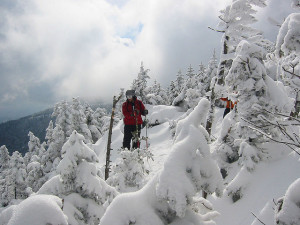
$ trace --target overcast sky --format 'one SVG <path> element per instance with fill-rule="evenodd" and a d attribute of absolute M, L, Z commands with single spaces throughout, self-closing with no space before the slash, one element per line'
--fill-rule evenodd
<path fill-rule="evenodd" d="M 212 55 L 214 47 L 219 54 L 221 34 L 207 29 L 208 26 L 217 27 L 219 12 L 230 0 L 80 0 L 0 0 L 0 121 L 14 119 L 34 113 L 53 106 L 56 102 L 78 96 L 85 99 L 102 99 L 111 103 L 113 95 L 118 93 L 121 87 L 129 88 L 132 82 L 137 76 L 141 62 L 143 60 L 145 69 L 150 69 L 151 80 L 157 79 L 164 87 L 174 80 L 179 69 L 185 73 L 190 63 L 197 72 L 200 63 L 206 64 Z M 281 23 L 285 17 L 292 12 L 291 0 L 268 0 L 268 7 L 259 10 L 257 16 L 260 22 L 256 25 L 265 31 L 265 36 L 275 42 L 278 29 L 266 21 L 269 16 Z"/>

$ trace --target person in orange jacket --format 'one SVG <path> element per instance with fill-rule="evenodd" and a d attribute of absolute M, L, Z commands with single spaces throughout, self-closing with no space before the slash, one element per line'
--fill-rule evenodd
<path fill-rule="evenodd" d="M 234 103 L 226 97 L 227 98 L 220 98 L 222 101 L 226 101 L 226 107 L 224 111 L 223 118 L 232 110 L 237 103 L 238 102 L 234 102 Z"/>

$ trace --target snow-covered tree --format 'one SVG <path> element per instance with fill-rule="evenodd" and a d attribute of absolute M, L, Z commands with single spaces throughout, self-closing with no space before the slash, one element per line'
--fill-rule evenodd
<path fill-rule="evenodd" d="M 42 156 L 45 152 L 45 143 L 41 144 L 39 138 L 35 136 L 32 132 L 29 132 L 28 136 L 29 136 L 28 148 L 28 152 L 26 153 L 24 158 L 25 162 L 25 164 L 28 164 L 30 161 L 32 156 L 34 155 L 38 156 Z"/>
<path fill-rule="evenodd" d="M 9 152 L 5 145 L 4 145 L 0 147 L 0 173 L 8 168 L 10 158 L 9 153 Z"/>
<path fill-rule="evenodd" d="M 239 138 L 238 133 L 236 129 L 236 125 L 238 121 L 238 114 L 236 108 L 233 110 L 223 119 L 220 134 L 218 138 L 214 144 L 213 153 L 215 157 L 217 160 L 219 167 L 220 167 L 223 178 L 225 178 L 233 167 L 232 163 L 236 162 L 239 158 Z"/>
<path fill-rule="evenodd" d="M 265 68 L 263 64 L 263 57 L 261 48 L 246 41 L 242 41 L 238 47 L 236 55 L 231 69 L 226 78 L 226 85 L 227 85 L 230 98 L 234 101 L 238 101 L 237 108 L 239 116 L 242 120 L 238 124 L 239 134 L 241 138 L 246 140 L 254 146 L 258 147 L 259 143 L 265 142 L 267 140 L 262 135 L 255 132 L 249 128 L 249 122 L 257 127 L 262 127 L 265 131 L 265 132 L 276 136 L 278 133 L 272 129 L 266 123 L 267 120 L 274 121 L 273 117 L 260 111 L 260 108 L 269 109 L 273 109 L 275 106 L 271 99 L 267 89 L 266 80 L 268 79 Z M 244 123 L 243 120 L 249 121 Z M 263 158 L 261 155 L 259 158 Z"/>
<path fill-rule="evenodd" d="M 28 197 L 28 194 L 26 190 L 27 185 L 26 184 L 25 180 L 27 176 L 26 171 L 24 160 L 21 154 L 17 151 L 15 151 L 12 155 L 10 160 L 9 163 L 7 172 L 3 175 L 5 175 L 5 189 L 4 187 L 5 192 L 3 193 L 2 194 L 2 204 L 4 205 L 8 205 L 11 201 L 19 199 L 24 199 Z"/>
<path fill-rule="evenodd" d="M 219 25 L 222 29 L 220 32 L 224 33 L 222 40 L 222 50 L 219 68 L 218 73 L 218 84 L 223 85 L 226 76 L 230 69 L 236 48 L 241 40 L 246 40 L 253 37 L 261 34 L 261 32 L 249 26 L 257 21 L 254 16 L 256 12 L 253 8 L 253 6 L 264 7 L 266 6 L 266 0 L 233 0 L 225 9 L 220 11 L 222 13 L 219 17 L 221 21 Z"/>
<path fill-rule="evenodd" d="M 80 98 L 73 98 L 71 107 L 70 112 L 71 110 L 71 126 L 70 128 L 72 132 L 75 130 L 84 136 L 86 141 L 90 143 L 91 141 L 92 143 L 92 136 L 87 123 L 88 123 L 86 116 L 84 112 L 85 111 L 84 107 L 81 103 L 79 99 Z"/>
<path fill-rule="evenodd" d="M 199 84 L 199 80 L 197 80 L 198 76 L 194 73 L 194 70 L 190 64 L 186 76 L 187 78 L 181 91 L 178 95 L 174 100 L 172 104 L 172 105 L 179 106 L 179 105 L 184 107 L 188 109 L 189 108 L 194 108 L 197 104 L 202 96 L 201 92 L 202 88 L 198 86 Z"/>
<path fill-rule="evenodd" d="M 25 180 L 27 185 L 27 187 L 29 187 L 31 188 L 33 192 L 37 192 L 42 185 L 47 181 L 47 177 L 44 176 L 43 168 L 41 162 L 40 157 L 36 156 L 38 155 L 33 155 L 30 161 L 26 167 L 27 176 Z"/>
<path fill-rule="evenodd" d="M 97 108 L 94 113 L 93 116 L 97 122 L 98 125 L 100 129 L 101 135 L 103 135 L 105 131 L 107 131 L 109 129 L 110 117 L 108 114 L 107 110 L 104 108 Z"/>
<path fill-rule="evenodd" d="M 223 154 L 228 155 L 237 154 L 235 150 L 238 146 L 239 164 L 242 168 L 241 171 L 233 181 L 227 187 L 228 194 L 231 195 L 234 202 L 243 196 L 243 192 L 247 185 L 248 178 L 258 162 L 266 160 L 273 157 L 274 151 L 266 151 L 264 144 L 269 141 L 263 133 L 267 134 L 275 138 L 279 136 L 279 129 L 275 129 L 270 124 L 276 124 L 277 118 L 273 115 L 266 112 L 265 110 L 272 111 L 280 106 L 275 103 L 283 101 L 286 106 L 289 105 L 289 100 L 281 96 L 281 100 L 278 99 L 278 94 L 280 90 L 275 85 L 273 80 L 267 76 L 265 68 L 263 64 L 263 54 L 261 48 L 246 41 L 242 41 L 237 48 L 237 52 L 231 68 L 227 76 L 225 81 L 228 88 L 229 96 L 233 101 L 238 101 L 237 106 L 238 120 L 234 121 L 236 134 L 234 143 L 228 148 L 222 149 Z M 263 132 L 257 132 L 252 128 L 259 128 Z M 244 182 L 240 182 L 241 178 Z"/>
<path fill-rule="evenodd" d="M 300 178 L 299 178 L 290 185 L 285 194 L 282 198 L 278 199 L 275 211 L 275 218 L 276 224 L 283 225 L 287 225 L 300 224 Z"/>
<path fill-rule="evenodd" d="M 166 105 L 168 101 L 168 99 L 167 95 L 165 91 L 161 86 L 160 83 L 159 83 L 155 80 L 153 85 L 150 88 L 149 86 L 149 91 L 147 95 L 146 96 L 146 103 L 154 105 Z"/>
<path fill-rule="evenodd" d="M 65 134 L 60 125 L 56 125 L 54 129 L 53 128 L 53 123 L 51 120 L 47 129 L 46 136 L 47 146 L 48 146 L 47 150 L 43 156 L 41 158 L 41 162 L 44 174 L 45 174 L 47 180 L 53 176 L 56 175 L 55 173 L 57 165 L 61 159 L 61 150 L 65 140 Z"/>
<path fill-rule="evenodd" d="M 300 111 L 300 66 L 300 45 L 299 40 L 300 18 L 300 13 L 293 13 L 288 16 L 282 25 L 277 36 L 276 49 L 275 53 L 279 61 L 280 78 L 289 89 L 289 95 L 295 99 L 295 103 L 294 110 L 296 116 Z"/>
<path fill-rule="evenodd" d="M 68 141 L 64 145 L 62 150 L 63 158 L 58 165 L 57 170 L 58 175 L 53 177 L 42 186 L 38 193 L 41 194 L 52 194 L 56 195 L 64 200 L 64 212 L 68 217 L 68 224 L 98 224 L 100 219 L 104 213 L 106 208 L 117 194 L 115 189 L 107 185 L 103 179 L 100 171 L 97 166 L 98 158 L 94 151 L 87 146 L 84 142 L 84 136 L 74 131 L 73 132 Z"/>
<path fill-rule="evenodd" d="M 0 206 L 5 206 L 8 204 L 8 200 L 6 197 L 6 190 L 7 186 L 6 181 L 6 176 L 8 173 L 10 158 L 8 150 L 5 145 L 4 145 L 0 147 L 0 194 Z"/>
<path fill-rule="evenodd" d="M 179 103 L 176 100 L 174 103 L 174 101 L 178 96 L 181 92 L 184 87 L 185 79 L 184 75 L 182 74 L 181 70 L 179 70 L 176 76 L 176 77 L 175 81 L 171 81 L 171 83 L 168 89 L 169 102 L 171 105 L 175 105 Z"/>
<path fill-rule="evenodd" d="M 144 159 L 148 156 L 146 150 L 134 149 L 133 151 L 127 150 L 121 150 L 120 156 L 112 166 L 110 175 L 108 179 L 107 178 L 107 183 L 116 188 L 120 193 L 136 191 L 140 189 L 144 186 L 145 182 L 145 178 L 147 174 L 148 170 L 146 168 L 144 163 Z"/>
<path fill-rule="evenodd" d="M 184 75 L 183 75 L 181 70 L 179 70 L 176 76 L 175 85 L 177 90 L 177 94 L 178 96 L 180 92 L 181 92 L 184 87 L 185 82 L 185 78 Z"/>
<path fill-rule="evenodd" d="M 218 67 L 218 63 L 215 50 L 214 51 L 212 58 L 209 61 L 206 69 L 205 70 L 203 80 L 201 82 L 203 83 L 205 92 L 209 92 L 211 90 L 211 86 L 212 78 L 216 76 L 217 74 Z"/>
<path fill-rule="evenodd" d="M 64 142 L 71 134 L 71 115 L 70 108 L 69 104 L 65 101 L 58 102 L 60 103 L 55 104 L 54 109 L 52 116 L 55 117 L 56 117 L 55 126 L 59 125 L 64 133 L 64 138 L 65 138 Z"/>
<path fill-rule="evenodd" d="M 135 90 L 136 95 L 143 101 L 141 102 L 146 102 L 146 97 L 147 93 L 145 91 L 147 87 L 147 80 L 151 78 L 149 76 L 148 74 L 150 70 L 148 69 L 145 70 L 144 67 L 143 62 L 141 62 L 140 71 L 138 74 L 138 75 L 137 79 L 134 80 L 131 87 L 132 90 Z"/>
<path fill-rule="evenodd" d="M 199 196 L 201 190 L 211 193 L 215 192 L 221 196 L 223 187 L 222 182 L 222 178 L 216 163 L 211 159 L 209 147 L 207 143 L 208 138 L 208 134 L 202 126 L 205 122 L 209 104 L 207 100 L 203 99 L 193 111 L 184 119 L 179 122 L 176 131 L 175 139 L 172 151 L 165 163 L 162 171 L 149 182 L 141 190 L 131 193 L 118 195 L 108 209 L 100 222 L 101 225 L 108 225 L 112 224 L 117 225 L 142 224 L 156 225 L 171 224 L 211 224 L 213 218 L 218 213 L 209 211 L 203 206 L 210 203 Z M 129 202 L 131 203 L 130 207 L 125 207 Z"/>
<path fill-rule="evenodd" d="M 92 143 L 94 143 L 99 140 L 102 135 L 101 134 L 100 127 L 97 120 L 94 116 L 94 111 L 88 106 L 87 106 L 84 112 L 86 119 L 86 121 L 88 128 L 90 131 L 92 139 Z"/>

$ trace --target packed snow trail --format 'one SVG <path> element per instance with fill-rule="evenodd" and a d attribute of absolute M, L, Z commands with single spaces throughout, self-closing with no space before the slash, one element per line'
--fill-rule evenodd
<path fill-rule="evenodd" d="M 172 145 L 173 141 L 171 132 L 169 122 L 176 120 L 181 117 L 184 113 L 180 107 L 168 106 L 158 105 L 160 106 L 145 105 L 149 112 L 147 118 L 149 121 L 150 127 L 148 127 L 148 140 L 149 150 L 154 156 L 154 162 L 150 159 L 148 160 L 149 166 L 151 170 L 151 175 L 155 175 L 157 171 L 161 169 L 165 160 L 168 155 Z M 112 142 L 111 146 L 113 150 L 111 152 L 111 161 L 114 162 L 118 156 L 118 150 L 122 147 L 124 126 L 122 120 L 113 128 L 112 135 Z M 93 146 L 93 148 L 100 159 L 100 164 L 101 166 L 105 164 L 106 151 L 107 145 L 108 134 L 107 131 L 101 139 Z M 146 128 L 141 129 L 141 137 L 146 136 Z M 141 139 L 141 149 L 146 148 L 146 142 Z"/>

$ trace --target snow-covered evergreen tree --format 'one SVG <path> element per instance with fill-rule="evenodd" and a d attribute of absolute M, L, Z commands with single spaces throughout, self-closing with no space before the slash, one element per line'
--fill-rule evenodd
<path fill-rule="evenodd" d="M 161 86 L 160 83 L 159 83 L 155 80 L 153 85 L 149 88 L 149 91 L 147 95 L 146 96 L 147 101 L 146 102 L 152 105 L 167 105 L 168 101 L 168 99 L 167 95 L 165 91 Z"/>
<path fill-rule="evenodd" d="M 0 173 L 8 168 L 10 158 L 8 149 L 6 149 L 8 148 L 4 145 L 0 147 Z"/>
<path fill-rule="evenodd" d="M 214 144 L 213 153 L 215 157 L 217 160 L 219 167 L 220 167 L 223 178 L 225 178 L 233 167 L 232 163 L 236 162 L 239 158 L 239 137 L 238 133 L 236 129 L 236 125 L 238 121 L 238 115 L 236 107 L 234 110 L 233 110 L 223 119 L 222 124 L 220 135 Z"/>
<path fill-rule="evenodd" d="M 59 125 L 62 130 L 64 133 L 64 143 L 68 136 L 70 136 L 72 132 L 71 127 L 71 115 L 70 108 L 69 104 L 65 101 L 62 101 L 56 104 L 55 103 L 54 110 L 52 116 L 55 117 L 56 117 L 55 126 Z"/>
<path fill-rule="evenodd" d="M 222 178 L 216 163 L 211 159 L 209 147 L 207 143 L 208 137 L 207 131 L 200 124 L 205 124 L 206 116 L 209 106 L 209 102 L 203 98 L 189 116 L 179 122 L 176 130 L 175 141 L 170 154 L 161 173 L 154 177 L 145 187 L 138 191 L 133 193 L 119 195 L 110 206 L 101 220 L 100 225 L 108 225 L 112 224 L 117 225 L 142 224 L 156 225 L 171 224 L 209 224 L 213 218 L 218 213 L 214 212 L 207 213 L 207 209 L 202 204 L 210 204 L 205 200 L 197 197 L 201 190 L 211 193 L 215 192 L 221 196 L 223 187 L 222 182 Z M 128 207 L 124 207 L 129 202 L 133 203 Z"/>
<path fill-rule="evenodd" d="M 281 79 L 288 88 L 290 97 L 293 97 L 295 100 L 294 112 L 296 112 L 296 116 L 300 111 L 300 66 L 300 45 L 299 40 L 300 18 L 300 13 L 293 13 L 286 18 L 280 29 L 277 37 L 276 48 L 275 53 L 278 59 L 280 68 L 279 69 L 279 74 Z"/>
<path fill-rule="evenodd" d="M 199 80 L 197 80 L 198 76 L 197 77 L 194 71 L 194 70 L 190 64 L 186 76 L 187 78 L 181 91 L 178 95 L 174 100 L 172 104 L 172 105 L 179 106 L 179 105 L 185 107 L 186 109 L 190 108 L 194 108 L 197 104 L 202 96 L 201 92 L 202 88 L 201 86 L 199 89 Z"/>
<path fill-rule="evenodd" d="M 7 171 L 4 175 L 5 175 L 5 191 L 2 195 L 2 204 L 7 205 L 11 203 L 11 201 L 15 200 L 24 199 L 28 197 L 28 194 L 26 188 L 27 187 L 25 179 L 27 177 L 25 164 L 22 155 L 17 151 L 15 151 L 12 155 L 10 159 Z"/>
<path fill-rule="evenodd" d="M 266 112 L 265 110 L 272 111 L 276 108 L 275 102 L 277 98 L 272 98 L 270 88 L 273 81 L 267 76 L 265 68 L 263 64 L 263 54 L 261 48 L 246 41 L 242 41 L 237 48 L 237 52 L 231 68 L 225 80 L 228 88 L 229 96 L 233 101 L 238 101 L 237 106 L 238 119 L 235 123 L 235 130 L 236 134 L 234 143 L 230 144 L 230 138 L 228 142 L 231 146 L 230 148 L 222 149 L 223 154 L 228 155 L 237 154 L 235 149 L 239 146 L 238 154 L 239 156 L 239 163 L 242 168 L 237 176 L 227 187 L 228 194 L 231 195 L 234 202 L 243 196 L 243 192 L 247 185 L 248 178 L 255 167 L 256 163 L 272 158 L 273 151 L 266 151 L 264 144 L 269 141 L 263 133 L 267 134 L 275 138 L 279 136 L 279 130 L 270 125 L 276 123 L 277 118 L 273 115 Z M 252 128 L 259 128 L 263 132 L 257 132 Z M 284 104 L 289 105 L 288 100 Z M 242 183 L 240 179 L 244 181 Z"/>
<path fill-rule="evenodd" d="M 169 87 L 167 89 L 168 101 L 168 105 L 172 103 L 175 98 L 177 97 L 177 93 L 175 83 L 174 81 L 171 81 Z"/>
<path fill-rule="evenodd" d="M 203 80 L 201 82 L 203 83 L 205 92 L 209 92 L 211 90 L 211 86 L 212 78 L 216 76 L 217 74 L 218 67 L 218 63 L 215 50 L 214 51 L 212 58 L 209 61 L 206 69 L 205 70 Z"/>
<path fill-rule="evenodd" d="M 222 13 L 219 17 L 221 21 L 219 25 L 224 33 L 222 40 L 222 50 L 219 68 L 218 73 L 218 85 L 224 85 L 224 80 L 230 69 L 236 48 L 241 40 L 246 40 L 255 36 L 260 35 L 261 32 L 249 26 L 257 21 L 254 16 L 256 12 L 253 8 L 253 6 L 264 7 L 266 6 L 266 0 L 233 0 L 225 9 L 220 11 Z"/>
<path fill-rule="evenodd" d="M 167 93 L 168 93 L 169 100 L 169 104 L 172 105 L 174 105 L 178 103 L 174 101 L 181 92 L 184 86 L 185 80 L 185 78 L 181 71 L 182 70 L 179 70 L 176 76 L 176 77 L 175 81 L 171 81 L 170 85 L 169 85 Z"/>
<path fill-rule="evenodd" d="M 88 128 L 90 131 L 92 139 L 92 143 L 94 143 L 99 140 L 99 139 L 101 136 L 100 127 L 97 120 L 94 116 L 94 111 L 88 106 L 87 106 L 84 112 L 86 119 L 86 121 Z"/>
<path fill-rule="evenodd" d="M 89 131 L 88 122 L 86 116 L 84 112 L 85 111 L 84 107 L 81 103 L 79 99 L 80 98 L 73 98 L 71 107 L 70 112 L 71 110 L 71 126 L 70 128 L 72 132 L 75 130 L 84 136 L 86 141 L 90 143 L 92 142 L 92 135 L 90 129 Z"/>
<path fill-rule="evenodd" d="M 107 185 L 103 179 L 100 171 L 97 167 L 98 158 L 94 151 L 87 146 L 84 142 L 84 136 L 74 131 L 73 132 L 68 141 L 64 145 L 62 150 L 63 158 L 58 165 L 57 170 L 58 175 L 52 178 L 43 185 L 39 191 L 39 194 L 52 194 L 56 195 L 64 200 L 64 212 L 68 217 L 68 224 L 98 224 L 100 219 L 104 213 L 106 208 L 117 194 L 115 189 Z"/>
<path fill-rule="evenodd" d="M 120 193 L 136 191 L 140 189 L 144 186 L 145 182 L 145 178 L 148 172 L 145 166 L 144 159 L 148 156 L 146 150 L 138 149 L 134 149 L 133 151 L 127 150 L 121 150 L 120 156 L 112 166 L 110 175 L 108 179 L 107 178 L 107 183 L 116 188 Z"/>
<path fill-rule="evenodd" d="M 25 180 L 28 188 L 29 186 L 33 192 L 37 192 L 42 185 L 47 181 L 47 177 L 45 176 L 44 175 L 43 168 L 41 163 L 41 159 L 37 155 L 33 155 L 30 161 L 26 167 L 27 176 Z"/>
<path fill-rule="evenodd" d="M 34 155 L 38 156 L 43 154 L 45 150 L 44 148 L 45 147 L 41 145 L 39 138 L 35 136 L 32 132 L 29 132 L 28 136 L 29 136 L 28 148 L 28 152 L 27 152 L 24 157 L 25 163 L 26 166 L 29 162 L 30 164 L 31 157 Z"/>
<path fill-rule="evenodd" d="M 147 80 L 151 78 L 149 76 L 148 74 L 150 70 L 148 69 L 144 69 L 143 61 L 142 63 L 141 61 L 140 72 L 139 71 L 138 76 L 133 82 L 131 88 L 133 90 L 135 90 L 136 95 L 144 102 L 146 103 L 146 96 L 147 94 L 145 90 L 146 90 L 147 86 Z"/>
<path fill-rule="evenodd" d="M 6 197 L 6 187 L 7 189 L 6 180 L 6 176 L 8 173 L 10 158 L 8 150 L 5 145 L 4 145 L 0 147 L 0 207 L 5 206 L 8 204 L 8 200 Z"/>
<path fill-rule="evenodd" d="M 46 178 L 47 179 L 48 179 L 55 175 L 56 168 L 58 164 L 61 159 L 61 150 L 65 140 L 65 134 L 60 125 L 56 125 L 54 129 L 53 128 L 53 123 L 51 120 L 47 129 L 46 136 L 47 146 L 48 146 L 47 150 L 43 156 L 41 158 L 41 162 L 44 174 L 45 174 Z"/>
<path fill-rule="evenodd" d="M 104 108 L 97 108 L 94 113 L 93 116 L 97 122 L 97 126 L 98 125 L 100 129 L 101 135 L 103 135 L 105 131 L 107 131 L 109 129 L 110 117 L 108 114 L 107 110 Z"/>
<path fill-rule="evenodd" d="M 176 76 L 175 84 L 177 91 L 177 95 L 179 95 L 179 94 L 182 90 L 184 88 L 185 80 L 185 76 L 183 75 L 181 70 L 179 70 Z"/>

